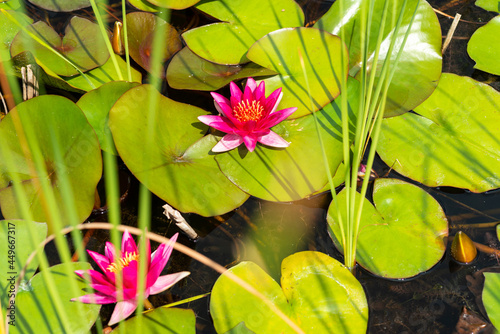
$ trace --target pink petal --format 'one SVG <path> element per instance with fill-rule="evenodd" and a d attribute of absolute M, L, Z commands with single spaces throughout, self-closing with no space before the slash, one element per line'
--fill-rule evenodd
<path fill-rule="evenodd" d="M 244 88 L 248 87 L 251 91 L 253 93 L 254 93 L 256 88 L 257 88 L 257 85 L 254 79 L 250 77 L 248 79 L 247 77 L 246 87 Z"/>
<path fill-rule="evenodd" d="M 234 82 L 230 82 L 230 89 L 231 97 L 233 97 L 238 100 L 239 103 L 242 99 L 242 93 L 240 89 Z M 213 97 L 213 94 L 212 95 Z"/>
<path fill-rule="evenodd" d="M 90 285 L 94 290 L 103 295 L 110 296 L 115 296 L 116 289 L 115 286 L 111 286 L 106 284 L 90 284 Z"/>
<path fill-rule="evenodd" d="M 257 88 L 254 92 L 255 99 L 261 102 L 264 107 L 265 103 L 264 105 L 265 99 L 265 83 L 266 82 L 262 81 L 261 82 Z"/>
<path fill-rule="evenodd" d="M 138 279 L 138 273 L 139 269 L 138 265 L 138 261 L 134 260 L 129 263 L 127 267 L 122 268 L 123 278 L 123 286 L 126 288 L 133 288 L 137 289 Z"/>
<path fill-rule="evenodd" d="M 93 270 L 78 270 L 74 272 L 82 278 L 87 279 L 89 279 L 91 283 L 96 284 L 107 284 L 111 286 L 114 285 L 114 282 L 109 280 L 108 278 L 101 273 L 97 271 Z"/>
<path fill-rule="evenodd" d="M 226 114 L 230 114 L 232 110 L 231 106 L 230 101 L 221 95 L 216 93 L 211 93 L 214 98 L 214 104 L 218 112 L 223 116 L 229 116 Z"/>
<path fill-rule="evenodd" d="M 96 262 L 100 269 L 104 272 L 106 272 L 106 268 L 110 265 L 110 263 L 107 257 L 103 255 L 93 251 L 89 250 L 87 250 L 88 253 L 92 259 Z"/>
<path fill-rule="evenodd" d="M 242 100 L 254 101 L 254 97 L 252 89 L 247 85 L 244 90 Z"/>
<path fill-rule="evenodd" d="M 272 93 L 271 94 L 267 99 L 265 107 L 265 110 L 269 110 L 270 114 L 276 111 L 277 108 L 282 98 L 283 94 L 281 88 L 278 88 Z"/>
<path fill-rule="evenodd" d="M 126 252 L 127 253 L 136 253 L 137 255 L 138 251 L 137 246 L 134 240 L 128 230 L 125 230 L 125 231 L 122 237 L 122 244 L 121 248 L 122 256 L 124 256 Z"/>
<path fill-rule="evenodd" d="M 115 245 L 110 242 L 106 242 L 105 250 L 105 254 L 109 261 L 110 262 L 114 262 L 117 256 L 116 255 L 116 251 L 114 246 Z"/>
<path fill-rule="evenodd" d="M 286 141 L 281 137 L 279 135 L 272 131 L 271 131 L 266 135 L 258 137 L 257 141 L 265 145 L 275 147 L 287 147 L 291 144 L 290 143 Z"/>
<path fill-rule="evenodd" d="M 204 116 L 199 116 L 198 118 L 201 122 L 210 126 L 218 130 L 226 133 L 230 133 L 234 131 L 236 129 L 234 125 L 230 122 L 228 118 L 224 117 L 210 115 L 206 115 Z"/>
<path fill-rule="evenodd" d="M 186 277 L 190 274 L 190 272 L 185 271 L 172 274 L 171 274 L 158 277 L 155 283 L 151 286 L 150 290 L 150 294 L 152 295 L 157 294 L 166 290 L 182 279 Z"/>
<path fill-rule="evenodd" d="M 137 306 L 137 304 L 135 300 L 125 300 L 117 303 L 114 310 L 108 325 L 111 326 L 125 319 L 129 316 L 136 310 Z"/>
<path fill-rule="evenodd" d="M 250 152 L 253 152 L 255 148 L 257 141 L 257 137 L 250 135 L 248 135 L 243 137 L 243 141 L 245 145 Z"/>
<path fill-rule="evenodd" d="M 212 148 L 212 152 L 223 152 L 231 150 L 237 147 L 242 143 L 243 143 L 243 139 L 240 135 L 236 134 L 227 134 Z"/>
<path fill-rule="evenodd" d="M 148 273 L 147 278 L 147 286 L 150 287 L 156 280 L 166 265 L 172 253 L 173 249 L 173 245 L 176 241 L 178 237 L 179 233 L 175 233 L 170 239 L 169 244 L 161 244 L 156 251 L 152 254 L 151 266 Z"/>
<path fill-rule="evenodd" d="M 292 108 L 287 108 L 273 113 L 268 116 L 260 125 L 259 123 L 259 127 L 266 128 L 270 128 L 285 120 L 286 119 L 298 109 L 295 107 L 290 107 Z"/>
<path fill-rule="evenodd" d="M 113 297 L 104 295 L 97 293 L 93 294 L 90 294 L 71 299 L 71 301 L 78 301 L 89 304 L 106 304 L 115 303 L 116 299 Z"/>

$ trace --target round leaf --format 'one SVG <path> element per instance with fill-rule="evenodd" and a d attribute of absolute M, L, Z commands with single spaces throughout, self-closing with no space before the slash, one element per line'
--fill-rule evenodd
<path fill-rule="evenodd" d="M 228 84 L 232 81 L 243 78 L 252 77 L 273 75 L 275 72 L 259 66 L 254 63 L 250 63 L 243 65 L 223 65 L 211 63 L 199 57 L 186 47 L 175 55 L 169 64 L 166 75 L 169 85 L 173 88 L 178 89 L 205 90 L 214 91 Z"/>
<path fill-rule="evenodd" d="M 269 91 L 282 87 L 283 91 L 283 98 L 280 106 L 295 107 L 299 109 L 291 116 L 295 118 L 306 115 L 322 108 L 339 95 L 340 91 L 339 81 L 341 73 L 347 73 L 347 67 L 342 72 L 341 57 L 341 52 L 347 53 L 345 46 L 338 37 L 314 28 L 292 28 L 275 31 L 258 40 L 250 49 L 248 53 L 248 58 L 258 64 L 280 74 L 264 80 Z"/>
<path fill-rule="evenodd" d="M 498 60 L 500 53 L 500 16 L 497 16 L 485 25 L 476 30 L 470 39 L 467 48 L 468 55 L 476 62 L 475 68 L 497 75 L 500 75 L 500 63 Z"/>
<path fill-rule="evenodd" d="M 484 272 L 485 279 L 484 286 L 482 294 L 482 300 L 487 313 L 489 318 L 491 322 L 497 329 L 500 328 L 500 273 Z"/>
<path fill-rule="evenodd" d="M 149 2 L 146 0 L 128 0 L 128 1 L 131 5 L 139 10 L 147 12 L 152 12 L 154 13 L 159 11 L 161 9 L 157 6 L 153 5 Z"/>
<path fill-rule="evenodd" d="M 152 192 L 179 210 L 185 212 L 194 212 L 204 216 L 212 216 L 225 213 L 241 205 L 249 197 L 231 183 L 220 171 L 210 151 L 217 143 L 212 135 L 202 137 L 208 128 L 197 120 L 197 116 L 206 115 L 205 111 L 193 106 L 177 102 L 162 96 L 150 85 L 141 85 L 126 92 L 116 103 L 110 111 L 110 126 L 117 150 L 125 163 L 134 175 Z M 147 138 L 151 138 L 151 142 L 147 142 Z"/>
<path fill-rule="evenodd" d="M 374 186 L 373 199 L 376 208 L 365 198 L 364 201 L 357 241 L 356 259 L 359 264 L 374 274 L 387 278 L 397 279 L 411 277 L 428 270 L 438 262 L 444 254 L 446 247 L 444 239 L 448 234 L 448 224 L 444 213 L 438 202 L 423 190 L 414 185 L 395 179 L 377 179 Z M 337 218 L 337 210 L 340 210 L 343 222 L 347 222 L 346 209 L 346 192 L 344 188 L 337 197 L 338 209 L 333 201 L 328 211 L 328 221 L 331 237 L 339 250 L 343 250 L 341 233 Z M 356 202 L 358 207 L 361 199 L 360 194 L 356 192 Z"/>
<path fill-rule="evenodd" d="M 114 81 L 104 85 L 99 88 L 89 92 L 80 98 L 77 104 L 81 109 L 96 132 L 102 150 L 116 155 L 118 154 L 114 145 L 113 139 L 108 125 L 109 111 L 116 101 L 120 97 L 128 90 L 140 84 L 137 83 L 133 83 Z"/>
<path fill-rule="evenodd" d="M 307 333 L 334 333 L 341 327 L 343 333 L 365 333 L 367 328 L 368 312 L 367 302 L 362 286 L 340 262 L 320 252 L 305 251 L 293 254 L 283 260 L 281 268 L 282 274 L 281 287 L 257 265 L 251 262 L 242 262 L 228 270 L 255 288 L 271 301 L 279 309 Z M 260 299 L 248 292 L 223 274 L 219 278 L 213 287 L 210 305 L 210 310 L 217 333 L 225 333 L 243 322 L 247 329 L 256 333 L 295 333 L 292 329 L 280 318 Z"/>
<path fill-rule="evenodd" d="M 105 42 L 97 24 L 83 18 L 75 16 L 71 19 L 69 24 L 65 30 L 65 36 L 61 38 L 48 24 L 40 20 L 28 27 L 28 31 L 40 38 L 58 52 L 64 56 L 83 71 L 87 71 L 103 64 L 108 60 L 109 54 L 106 49 Z M 70 76 L 78 74 L 78 71 L 68 63 L 64 61 L 52 51 L 35 41 L 25 32 L 22 31 L 17 34 L 12 43 L 11 48 L 11 54 L 14 56 L 24 51 L 29 51 L 33 53 L 39 62 L 43 64 L 59 75 Z"/>
<path fill-rule="evenodd" d="M 0 58 L 3 62 L 10 58 L 10 46 L 15 36 L 21 29 L 16 23 L 12 22 L 9 18 L 4 12 L 0 12 Z M 7 15 L 8 14 L 12 15 L 17 22 L 18 22 L 24 27 L 31 24 L 34 21 L 26 15 L 20 12 L 12 11 L 7 11 Z M 9 1 L 7 4 L 11 2 Z"/>
<path fill-rule="evenodd" d="M 401 114 L 416 107 L 432 93 L 440 76 L 442 67 L 441 48 L 441 31 L 439 22 L 432 8 L 426 1 L 412 0 L 397 0 L 389 3 L 389 11 L 382 36 L 376 75 L 378 79 L 391 42 L 396 32 L 390 22 L 396 22 L 404 3 L 406 3 L 402 24 L 398 32 L 395 47 L 391 55 L 391 64 L 394 64 L 415 10 L 416 14 L 407 40 L 400 58 L 398 62 L 389 88 L 385 116 L 393 116 Z M 366 65 L 369 75 L 373 70 L 377 41 L 382 24 L 383 11 L 385 0 L 348 0 L 343 2 L 343 14 L 340 10 L 339 1 L 335 2 L 329 10 L 314 26 L 337 35 L 344 29 L 349 51 L 349 74 L 358 78 L 362 66 Z M 363 30 L 361 22 L 364 5 L 367 10 L 373 2 L 373 16 L 368 34 Z M 361 35 L 368 36 L 367 64 L 363 64 L 360 41 Z"/>
<path fill-rule="evenodd" d="M 200 57 L 212 62 L 229 65 L 247 62 L 246 53 L 255 41 L 272 31 L 288 27 L 299 27 L 303 25 L 304 15 L 298 4 L 292 0 L 255 0 L 251 2 L 244 0 L 230 0 L 210 1 L 204 0 L 197 4 L 196 8 L 223 22 L 211 24 L 189 30 L 182 34 L 184 40 L 189 48 Z"/>
<path fill-rule="evenodd" d="M 201 0 L 147 0 L 147 1 L 156 6 L 166 8 L 174 9 L 179 10 L 191 7 L 192 6 L 199 2 Z"/>
<path fill-rule="evenodd" d="M 141 323 L 139 321 L 137 316 L 126 321 L 113 330 L 112 333 L 134 334 L 138 332 L 138 324 L 140 323 L 140 333 L 147 334 L 196 334 L 196 317 L 193 310 L 173 308 L 160 307 L 143 313 Z"/>
<path fill-rule="evenodd" d="M 20 0 L 8 0 L 10 1 L 5 1 L 1 3 L 0 4 L 0 9 L 11 10 L 16 10 L 20 8 Z"/>
<path fill-rule="evenodd" d="M 74 222 L 71 218 L 77 218 L 79 223 L 88 217 L 93 207 L 96 186 L 102 174 L 102 161 L 97 137 L 81 110 L 70 100 L 59 96 L 43 95 L 18 104 L 0 123 L 0 203 L 3 216 L 9 219 L 22 217 L 19 199 L 16 195 L 15 187 L 21 187 L 26 194 L 25 199 L 34 220 L 48 222 L 50 231 L 51 214 L 47 208 L 47 195 L 42 189 L 39 179 L 49 180 L 62 221 L 66 223 Z M 38 174 L 33 163 L 34 155 L 30 154 L 32 143 L 37 143 L 38 149 L 43 159 L 47 174 Z M 68 195 L 64 192 L 67 186 L 72 192 L 73 207 L 67 207 Z M 15 173 L 22 180 L 18 183 L 13 181 Z M 28 145 L 25 134 L 32 138 Z"/>
<path fill-rule="evenodd" d="M 477 0 L 475 3 L 475 5 L 482 8 L 486 10 L 495 12 L 500 13 L 500 2 L 497 0 Z"/>
<path fill-rule="evenodd" d="M 161 63 L 168 59 L 176 52 L 182 48 L 182 44 L 178 33 L 176 29 L 164 20 L 151 13 L 139 12 L 127 13 L 127 28 L 128 44 L 130 55 L 134 61 L 147 71 L 151 71 L 151 62 L 153 42 L 155 37 L 159 30 L 163 31 L 162 41 L 164 41 L 163 48 L 160 52 L 161 56 Z"/>
<path fill-rule="evenodd" d="M 468 189 L 474 192 L 482 192 L 500 187 L 500 143 L 498 139 L 498 131 L 500 124 L 500 93 L 487 85 L 466 77 L 462 77 L 452 74 L 443 74 L 436 91 L 414 111 L 420 115 L 409 114 L 384 120 L 377 151 L 386 164 L 393 167 L 396 171 L 408 177 L 431 187 L 442 186 L 449 186 Z"/>
<path fill-rule="evenodd" d="M 292 144 L 288 147 L 282 150 L 258 144 L 254 152 L 250 152 L 242 145 L 237 149 L 224 153 L 216 155 L 216 159 L 222 172 L 235 184 L 247 193 L 265 200 L 282 202 L 302 199 L 322 189 L 327 184 L 328 179 L 323 158 L 322 148 L 319 141 L 314 117 L 318 118 L 319 129 L 323 142 L 324 149 L 327 154 L 330 169 L 329 173 L 333 174 L 343 159 L 341 125 L 340 116 L 341 112 L 339 106 L 333 102 L 314 114 L 297 119 L 284 121 L 272 129 L 284 139 Z M 350 79 L 348 86 L 348 100 L 356 103 L 359 92 L 359 83 L 354 79 Z M 349 115 L 353 116 L 352 110 L 357 111 L 357 105 L 351 104 L 351 111 Z"/>
<path fill-rule="evenodd" d="M 95 304 L 86 304 L 78 302 L 72 302 L 71 299 L 88 293 L 83 288 L 87 288 L 87 284 L 74 273 L 75 270 L 87 270 L 92 268 L 89 263 L 75 262 L 57 265 L 42 271 L 31 279 L 28 287 L 17 292 L 16 299 L 16 326 L 9 326 L 10 333 L 52 333 L 56 334 L 61 333 L 88 333 L 98 316 L 101 305 Z M 44 275 L 46 275 L 46 279 L 52 281 L 56 287 L 68 321 L 65 324 L 69 331 L 66 331 L 62 324 L 62 320 L 54 304 L 54 300 L 55 296 L 51 295 L 45 283 Z M 77 287 L 77 295 L 73 294 L 73 287 Z M 68 271 L 72 272 L 70 276 L 66 275 Z"/>
<path fill-rule="evenodd" d="M 59 12 L 69 12 L 92 6 L 89 0 L 70 0 L 72 1 L 64 0 L 27 0 L 30 2 L 42 8 L 50 11 Z"/>

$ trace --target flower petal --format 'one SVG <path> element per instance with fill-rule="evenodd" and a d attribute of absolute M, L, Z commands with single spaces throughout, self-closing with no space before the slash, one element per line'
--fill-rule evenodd
<path fill-rule="evenodd" d="M 128 265 L 122 269 L 123 277 L 123 286 L 126 288 L 137 289 L 138 281 L 138 273 L 139 269 L 138 265 L 138 261 L 134 260 L 132 260 Z"/>
<path fill-rule="evenodd" d="M 264 128 L 270 128 L 285 120 L 286 119 L 298 109 L 295 107 L 290 107 L 292 108 L 287 108 L 273 113 L 271 114 L 259 124 L 259 127 Z"/>
<path fill-rule="evenodd" d="M 179 233 L 175 233 L 170 239 L 169 244 L 161 244 L 158 248 L 153 254 L 151 258 L 151 266 L 148 272 L 147 277 L 147 287 L 149 287 L 154 284 L 154 283 L 166 265 L 170 257 L 173 250 L 173 245 L 176 241 L 178 237 Z"/>
<path fill-rule="evenodd" d="M 251 91 L 253 93 L 254 93 L 256 88 L 257 88 L 257 85 L 254 79 L 250 77 L 247 78 L 246 87 L 244 88 L 248 87 Z"/>
<path fill-rule="evenodd" d="M 243 139 L 240 135 L 236 134 L 227 134 L 212 148 L 212 152 L 223 152 L 231 150 L 237 147 L 243 143 Z"/>
<path fill-rule="evenodd" d="M 106 268 L 110 265 L 110 263 L 107 257 L 103 255 L 93 251 L 89 250 L 87 250 L 88 253 L 92 259 L 96 262 L 100 269 L 104 272 L 106 272 Z"/>
<path fill-rule="evenodd" d="M 128 230 L 125 230 L 122 237 L 122 243 L 121 248 L 122 256 L 123 256 L 127 253 L 136 253 L 137 255 L 138 251 L 137 246 L 134 240 Z"/>
<path fill-rule="evenodd" d="M 254 92 L 254 94 L 255 100 L 259 101 L 263 107 L 265 104 L 266 99 L 265 96 L 265 83 L 266 82 L 262 81 L 261 82 Z"/>
<path fill-rule="evenodd" d="M 210 126 L 220 131 L 227 133 L 231 133 L 237 129 L 229 119 L 225 117 L 209 115 L 205 115 L 203 116 L 199 116 L 198 118 L 201 122 Z"/>
<path fill-rule="evenodd" d="M 186 271 L 171 274 L 158 277 L 155 283 L 151 286 L 150 290 L 150 294 L 152 295 L 157 294 L 166 290 L 182 279 L 186 277 L 191 273 L 187 271 Z"/>
<path fill-rule="evenodd" d="M 253 90 L 247 85 L 244 90 L 242 98 L 242 100 L 246 100 L 250 102 L 254 100 L 254 97 Z"/>
<path fill-rule="evenodd" d="M 137 304 L 135 300 L 125 300 L 117 303 L 114 310 L 110 320 L 108 324 L 110 326 L 115 324 L 123 320 L 129 316 L 136 310 L 137 306 Z"/>
<path fill-rule="evenodd" d="M 94 270 L 76 270 L 75 273 L 79 276 L 84 279 L 88 279 L 92 284 L 105 284 L 114 285 L 114 281 L 110 281 L 106 276 L 99 272 Z"/>
<path fill-rule="evenodd" d="M 110 242 L 106 242 L 105 250 L 105 254 L 108 259 L 110 263 L 115 261 L 116 257 L 116 252 L 114 244 L 113 244 Z"/>
<path fill-rule="evenodd" d="M 116 296 L 116 288 L 115 286 L 111 286 L 107 284 L 90 284 L 90 285 L 94 290 L 103 295 L 110 296 Z"/>
<path fill-rule="evenodd" d="M 285 140 L 273 131 L 271 131 L 266 135 L 258 137 L 257 141 L 265 145 L 275 147 L 287 147 L 291 144 Z"/>
<path fill-rule="evenodd" d="M 93 294 L 90 294 L 71 299 L 71 301 L 78 301 L 89 304 L 108 304 L 115 303 L 116 301 L 115 297 L 109 296 L 104 295 L 97 293 Z"/>
<path fill-rule="evenodd" d="M 232 97 L 238 100 L 238 104 L 241 101 L 242 97 L 242 93 L 240 89 L 234 82 L 230 82 L 230 89 L 231 97 Z M 213 94 L 212 95 L 213 97 Z"/>
<path fill-rule="evenodd" d="M 257 137 L 252 135 L 248 135 L 243 137 L 243 141 L 245 145 L 250 152 L 253 152 L 255 148 L 257 141 Z"/>
<path fill-rule="evenodd" d="M 283 94 L 281 88 L 278 88 L 268 97 L 266 102 L 265 109 L 269 111 L 269 114 L 275 112 L 282 98 Z"/>

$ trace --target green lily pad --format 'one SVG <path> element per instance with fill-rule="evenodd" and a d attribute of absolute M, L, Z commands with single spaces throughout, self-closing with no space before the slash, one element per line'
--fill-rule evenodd
<path fill-rule="evenodd" d="M 60 96 L 44 95 L 28 100 L 17 105 L 0 123 L 0 187 L 0 206 L 3 216 L 8 219 L 22 218 L 19 199 L 15 194 L 15 187 L 21 187 L 26 195 L 25 199 L 34 220 L 48 222 L 50 232 L 53 213 L 47 211 L 46 196 L 38 179 L 49 179 L 62 222 L 71 223 L 75 217 L 81 222 L 87 218 L 93 207 L 96 186 L 102 174 L 102 161 L 97 137 L 81 110 L 73 102 Z M 43 158 L 47 174 L 38 174 L 34 168 L 31 146 L 26 141 L 23 133 L 29 134 L 33 139 L 30 143 L 36 143 Z M 73 207 L 65 207 L 65 188 L 60 185 L 64 182 L 72 191 Z M 17 183 L 13 178 L 16 173 L 21 182 Z"/>
<path fill-rule="evenodd" d="M 275 72 L 262 67 L 250 62 L 250 63 L 242 65 L 222 65 L 209 62 L 193 53 L 189 48 L 185 47 L 173 57 L 168 67 L 166 75 L 168 83 L 172 88 L 179 89 L 202 90 L 214 91 L 230 83 L 229 82 L 243 78 L 274 75 Z"/>
<path fill-rule="evenodd" d="M 367 329 L 368 313 L 368 306 L 362 286 L 340 262 L 320 252 L 305 251 L 293 254 L 283 260 L 282 265 L 281 287 L 257 265 L 251 262 L 242 262 L 228 270 L 256 289 L 271 301 L 279 309 L 300 327 L 305 333 L 336 333 L 340 327 L 343 333 L 365 333 Z M 210 304 L 210 310 L 217 333 L 224 333 L 232 329 L 242 322 L 250 330 L 256 333 L 296 333 L 285 322 L 274 313 L 267 304 L 232 281 L 226 275 L 222 274 L 213 287 Z"/>
<path fill-rule="evenodd" d="M 5 256 L 3 261 L 0 266 L 0 300 L 2 307 L 2 314 L 5 314 L 6 309 L 11 292 L 9 292 L 12 288 L 11 284 L 16 282 L 11 280 L 13 276 L 17 279 L 28 258 L 35 249 L 45 238 L 47 234 L 47 224 L 21 220 L 2 220 L 0 223 L 0 238 L 4 241 L 0 243 L 0 252 Z M 24 280 L 29 280 L 35 272 L 38 267 L 38 261 L 36 256 L 30 263 L 24 276 Z"/>
<path fill-rule="evenodd" d="M 288 107 L 297 107 L 298 109 L 291 117 L 295 118 L 303 116 L 320 109 L 329 103 L 340 94 L 341 56 L 341 51 L 346 53 L 345 46 L 338 37 L 324 31 L 312 28 L 291 28 L 275 31 L 258 40 L 250 49 L 247 58 L 262 66 L 270 69 L 280 74 L 264 80 L 268 91 L 272 91 L 282 86 L 283 91 L 283 98 L 280 105 Z M 304 68 L 302 67 L 301 56 L 303 57 Z M 346 68 L 343 73 L 348 73 Z"/>
<path fill-rule="evenodd" d="M 97 67 L 105 63 L 109 59 L 109 54 L 106 48 L 104 39 L 99 29 L 98 25 L 86 19 L 76 16 L 71 19 L 69 24 L 65 30 L 65 36 L 61 38 L 47 23 L 40 21 L 36 22 L 28 27 L 28 31 L 32 33 L 43 40 L 54 49 L 71 61 L 83 71 L 87 71 Z M 35 41 L 25 32 L 22 31 L 17 34 L 12 43 L 11 48 L 11 55 L 14 56 L 24 51 L 29 51 L 35 54 L 38 62 L 43 64 L 59 75 L 68 76 L 72 76 L 78 74 L 77 70 L 44 46 Z"/>
<path fill-rule="evenodd" d="M 226 334 L 255 334 L 254 332 L 250 330 L 246 327 L 244 322 L 241 322 L 233 328 L 225 333 Z"/>
<path fill-rule="evenodd" d="M 128 3 L 139 10 L 147 12 L 151 12 L 153 13 L 158 12 L 161 8 L 152 4 L 146 0 L 128 0 Z"/>
<path fill-rule="evenodd" d="M 475 3 L 475 5 L 489 11 L 500 13 L 500 2 L 497 0 L 477 0 Z"/>
<path fill-rule="evenodd" d="M 196 334 L 196 316 L 192 310 L 175 308 L 160 307 L 150 311 L 144 312 L 140 324 L 140 333 L 149 334 Z M 111 332 L 113 333 L 134 334 L 139 332 L 137 327 L 139 323 L 137 316 L 122 323 Z"/>
<path fill-rule="evenodd" d="M 408 114 L 384 120 L 377 149 L 377 151 L 386 164 L 393 167 L 396 171 L 408 177 L 431 187 L 442 186 L 449 186 L 468 189 L 473 192 L 482 192 L 500 187 L 500 143 L 498 139 L 498 129 L 500 125 L 500 94 L 491 87 L 467 77 L 462 77 L 452 74 L 443 74 L 436 91 L 414 111 L 419 114 Z"/>
<path fill-rule="evenodd" d="M 151 71 L 151 61 L 154 36 L 158 33 L 158 29 L 162 29 L 164 33 L 162 37 L 163 42 L 163 48 L 161 51 L 161 61 L 163 62 L 170 58 L 173 54 L 182 48 L 182 44 L 178 33 L 176 29 L 164 20 L 151 13 L 141 12 L 132 12 L 127 15 L 127 28 L 128 44 L 130 55 L 134 61 L 147 71 Z"/>
<path fill-rule="evenodd" d="M 185 212 L 194 212 L 204 216 L 212 216 L 226 213 L 241 205 L 249 196 L 231 183 L 220 171 L 210 150 L 217 143 L 213 135 L 203 137 L 207 130 L 207 126 L 198 121 L 197 116 L 208 114 L 203 109 L 177 102 L 163 96 L 150 85 L 141 85 L 126 92 L 115 104 L 110 112 L 110 126 L 117 150 L 127 166 L 136 177 L 142 183 L 152 192 L 179 210 Z M 152 143 L 146 144 L 147 132 L 151 135 Z"/>
<path fill-rule="evenodd" d="M 21 29 L 17 24 L 13 22 L 2 12 L 0 12 L 0 61 L 7 61 L 10 57 L 10 46 L 15 36 Z M 13 16 L 15 20 L 25 27 L 32 24 L 33 20 L 23 13 L 9 10 L 7 13 Z"/>
<path fill-rule="evenodd" d="M 446 247 L 444 240 L 448 235 L 448 224 L 444 213 L 438 202 L 423 190 L 416 186 L 397 179 L 377 179 L 374 186 L 373 197 L 374 207 L 367 199 L 363 199 L 364 203 L 357 242 L 356 261 L 363 267 L 375 274 L 385 278 L 398 279 L 412 277 L 431 268 L 443 257 Z M 340 210 L 344 222 L 346 222 L 346 191 L 342 190 L 337 197 L 339 208 L 336 207 L 334 202 L 330 205 L 327 218 L 332 239 L 339 250 L 343 249 L 342 238 L 337 218 L 337 210 Z M 360 194 L 356 192 L 356 202 L 358 207 L 361 199 Z"/>
<path fill-rule="evenodd" d="M 10 0 L 2 3 L 0 3 L 0 9 L 11 10 L 16 10 L 20 8 L 21 4 L 20 5 L 20 0 Z"/>
<path fill-rule="evenodd" d="M 298 4 L 292 0 L 255 0 L 250 2 L 243 0 L 225 0 L 215 1 L 203 0 L 194 7 L 223 22 L 214 23 L 186 31 L 182 36 L 188 47 L 199 56 L 211 62 L 228 65 L 233 65 L 247 62 L 246 54 L 252 44 L 265 35 L 275 30 L 288 27 L 299 27 L 304 25 L 304 15 Z"/>
<path fill-rule="evenodd" d="M 174 9 L 179 10 L 188 8 L 194 5 L 200 1 L 201 0 L 147 0 L 147 1 L 156 6 L 166 8 Z"/>
<path fill-rule="evenodd" d="M 416 7 L 417 12 L 406 43 L 398 63 L 389 88 L 385 116 L 392 116 L 399 115 L 416 107 L 432 93 L 441 74 L 442 63 L 441 52 L 441 31 L 439 22 L 431 6 L 425 1 L 409 0 L 406 5 L 403 21 L 398 33 L 395 48 L 391 54 L 391 65 L 395 60 Z M 341 29 L 345 29 L 346 43 L 349 50 L 349 74 L 359 79 L 362 62 L 360 48 L 360 35 L 368 36 L 362 29 L 361 20 L 362 6 L 369 8 L 372 1 L 368 0 L 348 0 L 343 2 L 344 13 L 340 13 L 339 2 L 335 2 L 329 10 L 314 26 L 340 36 Z M 385 0 L 376 0 L 372 2 L 374 7 L 372 23 L 369 28 L 369 34 L 366 66 L 370 74 L 373 70 L 373 61 L 382 18 Z M 387 56 L 388 49 L 395 30 L 391 25 L 392 15 L 396 16 L 393 22 L 396 22 L 402 7 L 404 0 L 397 0 L 390 3 L 388 16 L 383 34 L 376 74 L 377 78 L 380 74 L 383 62 Z M 393 3 L 395 7 L 393 13 Z"/>
<path fill-rule="evenodd" d="M 64 0 L 27 0 L 30 2 L 42 8 L 50 11 L 59 12 L 69 12 L 92 6 L 89 0 L 70 0 L 72 1 Z"/>
<path fill-rule="evenodd" d="M 484 286 L 482 294 L 482 300 L 487 313 L 490 320 L 496 329 L 500 329 L 500 273 L 484 272 L 485 279 Z"/>
<path fill-rule="evenodd" d="M 323 156 L 314 119 L 315 115 L 311 115 L 300 118 L 284 121 L 271 129 L 291 144 L 285 149 L 277 149 L 257 144 L 255 151 L 250 153 L 243 145 L 234 150 L 216 155 L 216 159 L 222 172 L 235 184 L 247 193 L 265 200 L 282 202 L 298 200 L 306 197 L 322 189 L 328 182 L 327 172 L 323 160 Z M 325 151 L 327 152 L 328 162 L 332 175 L 343 160 L 342 145 L 342 132 L 340 117 L 341 113 L 340 108 L 336 103 L 332 102 L 316 113 Z M 359 82 L 352 78 L 348 84 L 348 100 L 357 103 L 356 99 L 359 93 Z M 358 110 L 357 105 L 351 105 L 351 123 L 355 121 L 354 111 Z"/>
<path fill-rule="evenodd" d="M 80 98 L 77 104 L 81 109 L 94 129 L 98 138 L 102 150 L 117 155 L 119 155 L 114 145 L 112 135 L 108 126 L 109 112 L 114 103 L 128 90 L 140 84 L 120 81 L 115 81 L 106 84 L 95 90 L 89 92 Z"/>
<path fill-rule="evenodd" d="M 54 266 L 42 271 L 31 279 L 27 286 L 17 292 L 16 299 L 16 325 L 9 327 L 10 333 L 52 333 L 56 334 L 61 333 L 88 333 L 98 317 L 101 305 L 97 304 L 87 304 L 76 302 L 71 302 L 70 300 L 86 294 L 87 283 L 74 274 L 74 270 L 86 270 L 91 269 L 90 264 L 81 262 L 74 262 L 61 264 Z M 57 311 L 53 301 L 55 297 L 51 295 L 45 283 L 44 274 L 47 280 L 53 281 L 59 294 L 61 302 L 66 313 L 67 319 L 65 323 L 67 330 L 63 327 L 61 316 Z M 76 286 L 78 291 L 77 295 L 73 294 L 72 286 Z M 71 270 L 71 276 L 67 275 L 67 270 Z"/>
<path fill-rule="evenodd" d="M 498 60 L 500 53 L 500 16 L 495 17 L 485 25 L 476 30 L 470 39 L 467 47 L 467 51 L 469 55 L 476 63 L 475 67 L 483 71 L 491 73 L 496 75 L 500 75 L 500 63 Z"/>

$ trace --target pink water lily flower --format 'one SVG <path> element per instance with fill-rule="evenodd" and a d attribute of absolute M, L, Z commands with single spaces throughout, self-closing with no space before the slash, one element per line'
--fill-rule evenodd
<path fill-rule="evenodd" d="M 125 231 L 122 238 L 121 254 L 117 254 L 113 243 L 107 242 L 105 248 L 105 256 L 89 250 L 88 253 L 97 264 L 103 273 L 95 270 L 76 270 L 76 274 L 85 279 L 90 278 L 90 286 L 97 292 L 72 299 L 85 303 L 104 304 L 117 303 L 109 322 L 110 326 L 130 316 L 137 308 L 138 281 L 139 271 L 139 251 L 135 242 L 129 232 Z M 169 288 L 177 282 L 191 273 L 185 271 L 162 276 L 160 274 L 166 265 L 172 252 L 174 244 L 178 236 L 178 232 L 170 240 L 170 244 L 161 244 L 155 252 L 151 254 L 149 238 L 146 244 L 147 253 L 145 258 L 147 259 L 144 299 L 151 295 L 157 294 Z M 116 275 L 123 273 L 122 290 L 117 286 Z"/>
<path fill-rule="evenodd" d="M 298 108 L 292 107 L 277 111 L 276 110 L 282 98 L 283 93 L 280 88 L 276 90 L 266 98 L 265 95 L 265 84 L 263 80 L 258 86 L 253 78 L 248 78 L 244 91 L 242 92 L 234 82 L 230 82 L 230 89 L 231 95 L 230 100 L 219 94 L 212 92 L 211 94 L 215 101 L 215 106 L 221 115 L 217 116 L 211 115 L 199 116 L 198 119 L 203 123 L 223 132 L 228 133 L 212 149 L 213 152 L 221 152 L 228 151 L 235 148 L 243 143 L 251 153 L 255 148 L 257 142 L 268 146 L 279 147 L 288 147 L 289 143 L 269 129 L 289 117 Z"/>

